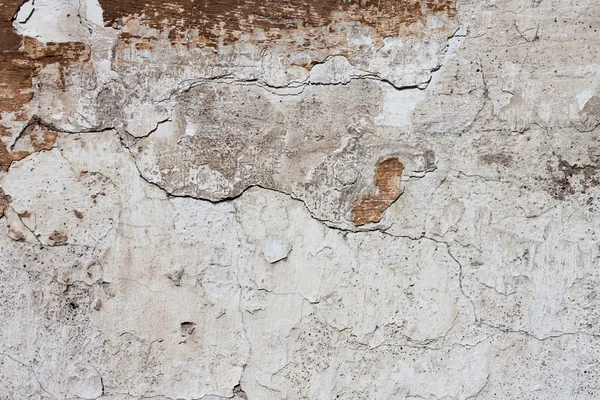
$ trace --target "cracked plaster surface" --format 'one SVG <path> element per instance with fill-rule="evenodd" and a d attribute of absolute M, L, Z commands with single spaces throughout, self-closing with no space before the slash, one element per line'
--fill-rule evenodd
<path fill-rule="evenodd" d="M 251 2 L 224 0 L 196 5 L 182 1 L 10 0 L 0 5 L 0 386 L 0 399 L 250 399 L 597 399 L 600 395 L 600 303 L 596 302 L 600 285 L 600 171 L 598 54 L 600 5 L 590 0 L 312 2 L 305 0 Z"/>

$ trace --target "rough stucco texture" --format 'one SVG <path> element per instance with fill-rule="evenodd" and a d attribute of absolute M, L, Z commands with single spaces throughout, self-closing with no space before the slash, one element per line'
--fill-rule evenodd
<path fill-rule="evenodd" d="M 600 390 L 600 3 L 595 0 L 74 0 L 5 0 L 0 3 L 0 399 L 205 400 L 348 399 L 599 399 Z"/>

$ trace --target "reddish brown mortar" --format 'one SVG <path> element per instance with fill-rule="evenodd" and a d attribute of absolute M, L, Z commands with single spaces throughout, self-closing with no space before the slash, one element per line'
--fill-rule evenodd
<path fill-rule="evenodd" d="M 378 164 L 374 183 L 379 189 L 378 195 L 364 195 L 354 206 L 352 211 L 354 225 L 359 226 L 371 222 L 376 223 L 380 221 L 384 212 L 400 195 L 400 178 L 403 171 L 404 167 L 397 157 L 393 157 L 385 160 Z"/>

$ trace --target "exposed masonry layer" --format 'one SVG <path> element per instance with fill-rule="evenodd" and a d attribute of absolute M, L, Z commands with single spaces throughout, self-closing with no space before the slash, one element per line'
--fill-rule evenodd
<path fill-rule="evenodd" d="M 353 1 L 333 0 L 329 1 L 299 0 L 275 1 L 269 0 L 260 2 L 223 0 L 197 3 L 185 1 L 137 1 L 125 2 L 106 0 L 100 2 L 103 9 L 105 24 L 121 31 L 121 42 L 117 50 L 118 65 L 138 56 L 153 58 L 153 53 L 176 51 L 177 57 L 160 57 L 163 63 L 174 64 L 175 69 L 185 67 L 189 58 L 186 54 L 191 52 L 193 60 L 201 53 L 205 64 L 213 68 L 236 66 L 251 70 L 254 62 L 269 63 L 257 78 L 264 78 L 269 74 L 283 75 L 288 77 L 272 77 L 271 81 L 277 85 L 282 85 L 295 78 L 302 78 L 309 68 L 333 55 L 343 55 L 356 65 L 378 74 L 399 57 L 390 53 L 398 51 L 392 43 L 395 38 L 412 37 L 434 42 L 449 36 L 456 27 L 457 14 L 455 0 L 437 0 L 419 1 L 407 0 Z M 376 60 L 380 51 L 387 54 L 385 63 L 369 70 L 369 63 Z"/>
<path fill-rule="evenodd" d="M 0 83 L 0 278 L 0 398 L 13 399 L 376 399 L 595 399 L 599 397 L 600 305 L 597 300 L 600 262 L 600 170 L 598 53 L 600 6 L 591 0 L 416 2 L 225 2 L 37 0 L 0 3 Z"/>
<path fill-rule="evenodd" d="M 33 81 L 35 77 L 44 67 L 54 64 L 58 65 L 59 77 L 55 80 L 43 82 L 54 90 L 64 90 L 66 69 L 71 63 L 79 61 L 89 61 L 89 50 L 84 44 L 77 41 L 61 43 L 47 43 L 43 44 L 34 38 L 19 36 L 13 26 L 16 16 L 22 5 L 27 3 L 20 0 L 7 0 L 0 4 L 0 111 L 5 115 L 0 115 L 0 136 L 11 136 L 13 133 L 3 120 L 9 116 L 5 113 L 13 113 L 13 119 L 26 124 L 32 116 L 22 107 L 30 102 L 33 96 Z"/>
<path fill-rule="evenodd" d="M 404 166 L 397 158 L 390 158 L 377 163 L 377 170 L 375 176 L 375 185 L 378 189 L 377 195 L 365 195 L 353 206 L 352 211 L 353 221 L 356 226 L 364 225 L 366 223 L 376 223 L 380 221 L 384 212 L 400 195 L 400 180 Z"/>
<path fill-rule="evenodd" d="M 456 18 L 456 6 L 453 0 L 438 0 L 416 1 L 412 0 L 354 1 L 333 0 L 329 1 L 301 0 L 292 0 L 278 1 L 268 0 L 258 3 L 250 1 L 219 0 L 208 3 L 197 3 L 179 0 L 171 1 L 158 0 L 153 2 L 135 0 L 127 2 L 111 0 L 103 0 L 99 2 L 104 12 L 104 21 L 108 26 L 123 27 L 131 20 L 137 20 L 142 24 L 158 30 L 168 30 L 170 39 L 189 44 L 189 31 L 194 30 L 196 36 L 200 38 L 199 44 L 214 46 L 221 44 L 229 44 L 238 40 L 243 33 L 247 34 L 258 29 L 264 32 L 265 42 L 280 41 L 286 36 L 285 31 L 308 30 L 327 27 L 332 30 L 336 23 L 358 23 L 374 30 L 380 38 L 397 35 L 399 30 L 412 24 L 423 21 L 432 16 L 443 13 L 452 18 Z M 311 41 L 306 41 L 304 47 L 315 46 Z"/>
<path fill-rule="evenodd" d="M 32 123 L 31 125 L 27 126 L 12 147 L 10 153 L 4 143 L 0 143 L 0 170 L 5 172 L 9 170 L 12 162 L 21 160 L 33 153 L 44 150 L 50 150 L 54 145 L 58 133 L 50 130 L 45 130 L 42 126 Z"/>

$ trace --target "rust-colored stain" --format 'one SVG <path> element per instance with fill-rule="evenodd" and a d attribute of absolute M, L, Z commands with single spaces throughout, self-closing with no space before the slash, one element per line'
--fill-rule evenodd
<path fill-rule="evenodd" d="M 71 272 L 69 271 L 63 271 L 62 276 L 62 278 L 63 282 L 68 283 L 71 281 Z"/>
<path fill-rule="evenodd" d="M 2 0 L 0 4 L 0 111 L 9 112 L 16 112 L 31 100 L 33 93 L 31 89 L 33 79 L 44 66 L 54 63 L 58 63 L 61 76 L 61 80 L 58 84 L 59 88 L 64 89 L 64 78 L 68 65 L 75 61 L 89 61 L 89 48 L 83 44 L 75 42 L 43 44 L 32 38 L 24 38 L 17 34 L 12 25 L 13 16 L 23 0 Z M 0 115 L 0 136 L 11 136 L 5 125 L 3 127 Z M 16 119 L 25 120 L 29 118 L 22 112 Z"/>
<path fill-rule="evenodd" d="M 84 218 L 84 214 L 82 212 L 75 209 L 74 208 L 73 212 L 75 216 L 79 219 L 83 219 Z"/>
<path fill-rule="evenodd" d="M 19 161 L 32 154 L 39 151 L 52 149 L 55 143 L 58 133 L 54 131 L 45 131 L 36 125 L 30 125 L 20 137 L 14 145 L 12 151 L 10 151 L 4 142 L 0 141 L 0 171 L 7 172 L 14 161 Z"/>
<path fill-rule="evenodd" d="M 372 222 L 376 223 L 380 221 L 384 212 L 400 195 L 400 179 L 404 166 L 397 157 L 393 157 L 380 162 L 377 166 L 376 176 L 374 182 L 379 189 L 378 195 L 364 195 L 353 207 L 352 212 L 354 225 L 358 226 Z"/>
<path fill-rule="evenodd" d="M 456 0 L 258 0 L 222 0 L 204 1 L 176 0 L 129 0 L 100 0 L 106 26 L 117 28 L 125 26 L 132 20 L 138 20 L 142 25 L 160 30 L 168 29 L 171 42 L 190 44 L 188 32 L 192 32 L 201 40 L 197 44 L 214 47 L 220 44 L 230 44 L 238 40 L 243 33 L 251 33 L 256 29 L 261 29 L 265 33 L 264 43 L 287 43 L 297 45 L 285 32 L 293 30 L 305 32 L 328 26 L 327 35 L 336 36 L 337 22 L 358 23 L 362 26 L 372 28 L 377 37 L 396 36 L 403 27 L 423 21 L 432 14 L 445 14 L 452 19 L 456 18 Z M 124 32 L 134 37 L 140 36 L 132 24 Z M 303 43 L 300 47 L 314 45 L 310 43 Z"/>
<path fill-rule="evenodd" d="M 55 230 L 52 234 L 50 234 L 48 238 L 51 242 L 52 240 L 52 245 L 58 245 L 66 243 L 68 238 L 67 234 L 64 232 Z"/>
<path fill-rule="evenodd" d="M 43 150 L 50 150 L 54 146 L 58 133 L 54 131 L 46 131 L 42 133 L 42 137 L 40 137 L 35 133 L 31 135 L 31 142 L 33 147 L 36 152 Z"/>
<path fill-rule="evenodd" d="M 0 188 L 0 218 L 4 216 L 4 212 L 8 206 L 9 205 L 9 201 L 2 188 Z"/>
<path fill-rule="evenodd" d="M 10 167 L 13 161 L 17 161 L 21 160 L 26 157 L 32 153 L 25 151 L 17 151 L 9 152 L 5 144 L 0 141 L 0 171 L 6 172 Z"/>

